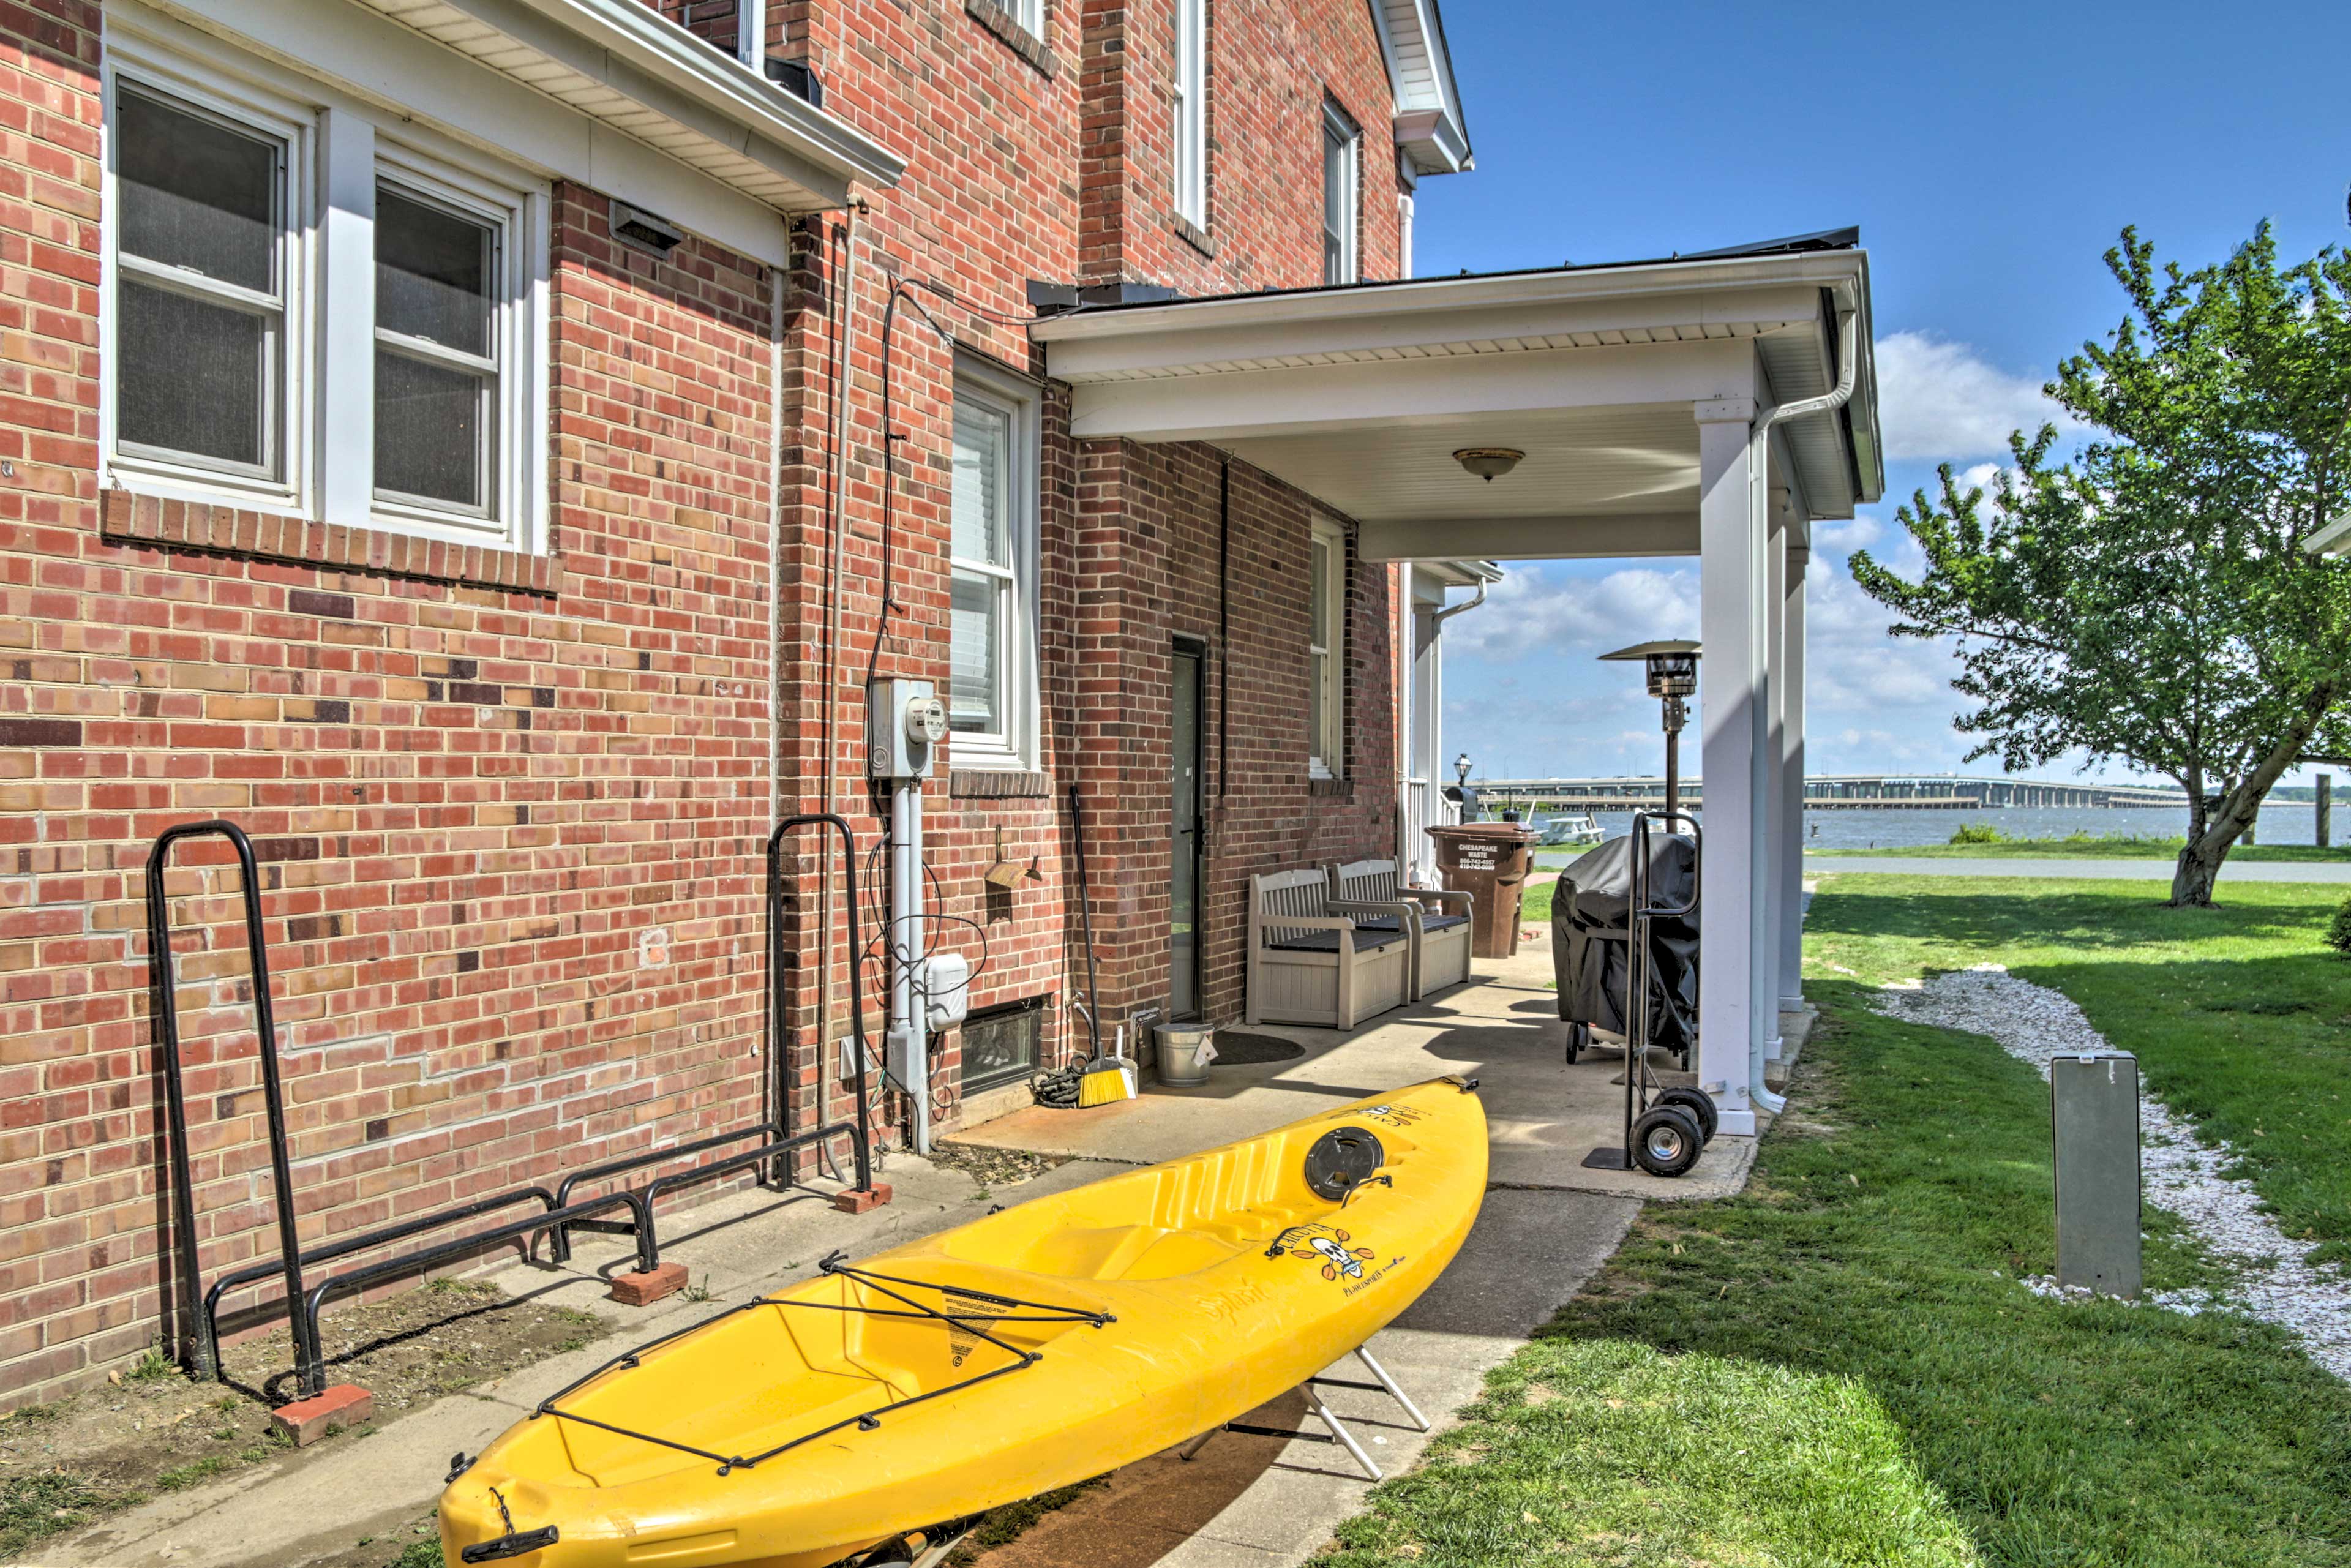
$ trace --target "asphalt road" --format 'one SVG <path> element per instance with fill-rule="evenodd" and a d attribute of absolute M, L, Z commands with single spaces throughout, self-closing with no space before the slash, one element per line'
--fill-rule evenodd
<path fill-rule="evenodd" d="M 1938 876 L 2158 881 L 2168 883 L 2173 871 L 2170 861 L 2126 860 L 1996 858 L 1972 859 L 1920 857 L 1807 856 L 1802 865 L 1807 876 L 1842 872 Z M 2351 862 L 2237 862 L 2232 860 L 2223 866 L 2220 882 L 2351 883 Z"/>

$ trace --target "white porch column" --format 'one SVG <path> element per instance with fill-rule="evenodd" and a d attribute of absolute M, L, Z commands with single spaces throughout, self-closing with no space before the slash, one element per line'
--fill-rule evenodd
<path fill-rule="evenodd" d="M 1781 765 L 1784 779 L 1785 814 L 1779 839 L 1785 852 L 1779 889 L 1780 909 L 1779 1007 L 1784 1010 L 1800 1010 L 1805 1006 L 1802 986 L 1802 853 L 1805 831 L 1803 810 L 1805 768 L 1805 584 L 1809 548 L 1791 546 L 1787 553 L 1782 658 L 1783 734 Z"/>
<path fill-rule="evenodd" d="M 1757 998 L 1762 937 L 1756 896 L 1769 884 L 1759 862 L 1765 841 L 1757 830 L 1763 801 L 1766 543 L 1761 494 L 1750 475 L 1750 425 L 1756 412 L 1751 397 L 1727 397 L 1695 403 L 1700 443 L 1701 629 L 1700 691 L 1703 853 L 1701 878 L 1701 993 L 1698 1079 L 1719 1107 L 1721 1131 L 1753 1134 L 1752 1071 L 1762 1040 Z"/>
<path fill-rule="evenodd" d="M 1774 488 L 1767 492 L 1764 660 L 1765 703 L 1762 806 L 1760 822 L 1761 879 L 1757 889 L 1757 914 L 1762 935 L 1759 973 L 1763 1061 L 1777 1061 L 1784 1053 L 1777 1005 L 1779 956 L 1784 915 L 1780 892 L 1790 851 L 1783 831 L 1786 817 L 1786 783 L 1783 764 L 1786 740 L 1785 619 L 1784 613 L 1789 529 L 1786 491 Z"/>

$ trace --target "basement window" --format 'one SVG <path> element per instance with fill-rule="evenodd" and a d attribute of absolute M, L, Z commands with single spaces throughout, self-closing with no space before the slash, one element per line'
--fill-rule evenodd
<path fill-rule="evenodd" d="M 1013 1003 L 973 1010 L 961 1027 L 960 1068 L 961 1092 L 967 1096 L 1032 1077 L 1040 1068 L 1042 1026 L 1049 998 L 1036 997 Z"/>

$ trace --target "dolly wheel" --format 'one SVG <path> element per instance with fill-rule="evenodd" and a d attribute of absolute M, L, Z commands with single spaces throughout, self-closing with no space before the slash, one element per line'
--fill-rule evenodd
<path fill-rule="evenodd" d="M 1704 1143 L 1710 1144 L 1719 1128 L 1719 1111 L 1711 1096 L 1691 1087 L 1677 1086 L 1666 1090 L 1657 1094 L 1651 1103 L 1664 1105 L 1678 1105 L 1687 1110 L 1698 1124 Z"/>
<path fill-rule="evenodd" d="M 1698 1161 L 1705 1145 L 1698 1124 L 1687 1110 L 1678 1105 L 1656 1105 L 1643 1114 L 1635 1124 L 1633 1131 L 1633 1153 L 1635 1163 L 1648 1174 L 1670 1177 L 1686 1174 Z"/>
<path fill-rule="evenodd" d="M 1589 1038 L 1586 1026 L 1581 1022 L 1570 1023 L 1567 1033 L 1564 1054 L 1566 1064 L 1573 1066 L 1577 1062 L 1580 1055 L 1589 1045 Z"/>

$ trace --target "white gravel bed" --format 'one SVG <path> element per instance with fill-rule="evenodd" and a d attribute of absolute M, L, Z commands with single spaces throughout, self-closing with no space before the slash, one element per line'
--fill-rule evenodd
<path fill-rule="evenodd" d="M 2189 1123 L 2143 1090 L 2140 1098 L 2145 1199 L 2176 1214 L 2238 1276 L 2235 1289 L 2217 1302 L 2199 1292 L 2152 1292 L 2150 1303 L 2192 1312 L 2218 1305 L 2241 1311 L 2300 1334 L 2313 1357 L 2335 1375 L 2351 1381 L 2351 1285 L 2340 1273 L 2307 1261 L 2314 1245 L 2285 1237 L 2266 1212 L 2251 1181 L 2223 1174 L 2238 1152 L 2199 1143 Z M 2016 977 L 1998 965 L 1883 988 L 1878 1010 L 1906 1021 L 1984 1035 L 2047 1077 L 2052 1058 L 2113 1049 L 2073 1000 L 2057 991 Z M 2073 1297 L 2048 1279 L 2024 1281 L 2040 1295 Z"/>

